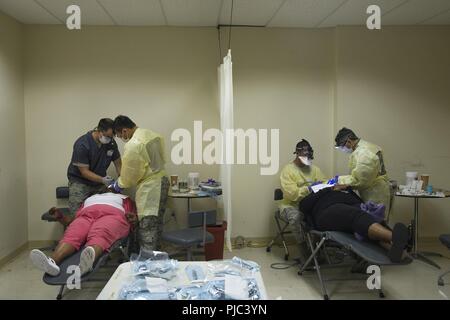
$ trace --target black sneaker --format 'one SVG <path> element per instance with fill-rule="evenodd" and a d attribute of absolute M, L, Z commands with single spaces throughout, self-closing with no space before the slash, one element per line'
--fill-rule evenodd
<path fill-rule="evenodd" d="M 392 262 L 401 262 L 403 253 L 403 250 L 407 247 L 409 238 L 409 234 L 408 229 L 405 225 L 401 223 L 397 223 L 393 228 L 392 237 L 392 243 L 391 248 L 388 253 L 388 256 Z"/>

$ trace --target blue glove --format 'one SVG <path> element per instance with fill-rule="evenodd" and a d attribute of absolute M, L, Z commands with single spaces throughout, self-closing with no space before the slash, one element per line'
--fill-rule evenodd
<path fill-rule="evenodd" d="M 117 180 L 112 184 L 108 187 L 108 188 L 118 193 L 122 193 L 123 191 L 122 187 L 121 189 L 120 187 Z"/>
<path fill-rule="evenodd" d="M 338 179 L 339 177 L 337 174 L 335 177 L 329 180 L 328 180 L 327 184 L 331 184 L 333 185 L 338 183 Z"/>

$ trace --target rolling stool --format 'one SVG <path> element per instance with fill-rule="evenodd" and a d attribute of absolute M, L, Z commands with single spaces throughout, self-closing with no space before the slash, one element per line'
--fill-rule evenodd
<path fill-rule="evenodd" d="M 186 258 L 188 262 L 193 260 L 192 248 L 198 245 L 203 244 L 203 228 L 201 227 L 199 228 L 189 228 L 171 231 L 167 231 L 162 233 L 162 240 L 170 243 L 182 248 L 182 249 L 186 251 Z M 206 243 L 213 243 L 215 239 L 211 233 L 207 232 L 206 231 L 205 238 Z"/>

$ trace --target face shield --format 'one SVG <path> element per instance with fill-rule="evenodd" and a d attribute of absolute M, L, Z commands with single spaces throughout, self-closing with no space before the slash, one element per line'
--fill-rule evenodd
<path fill-rule="evenodd" d="M 299 159 L 304 165 L 309 166 L 312 164 L 312 160 L 314 159 L 313 153 L 313 149 L 312 148 L 308 146 L 305 146 L 301 148 L 297 148 L 295 153 L 296 153 Z"/>

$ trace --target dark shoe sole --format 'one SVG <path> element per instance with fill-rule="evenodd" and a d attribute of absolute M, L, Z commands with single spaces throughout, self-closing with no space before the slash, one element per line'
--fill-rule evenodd
<path fill-rule="evenodd" d="M 388 256 L 393 263 L 401 262 L 402 258 L 403 251 L 406 247 L 408 243 L 409 234 L 408 229 L 405 225 L 401 223 L 397 223 L 394 227 L 392 233 L 392 244 L 391 248 L 388 253 Z"/>

